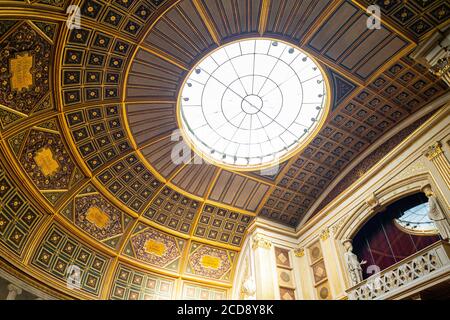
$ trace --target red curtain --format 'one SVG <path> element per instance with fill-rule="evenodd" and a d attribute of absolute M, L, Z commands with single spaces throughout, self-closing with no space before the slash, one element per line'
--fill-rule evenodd
<path fill-rule="evenodd" d="M 429 201 L 423 193 L 413 195 L 403 198 L 387 207 L 384 211 L 377 214 L 365 224 L 353 239 L 354 253 L 358 256 L 360 260 L 366 260 L 367 264 L 363 266 L 364 279 L 371 275 L 367 272 L 370 265 L 374 265 L 383 270 L 430 245 L 440 239 L 438 236 L 416 236 L 404 232 L 395 226 L 394 219 L 400 217 L 404 211 Z"/>

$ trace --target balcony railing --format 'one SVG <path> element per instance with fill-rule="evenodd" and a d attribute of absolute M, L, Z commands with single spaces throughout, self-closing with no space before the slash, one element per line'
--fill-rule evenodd
<path fill-rule="evenodd" d="M 450 243 L 439 241 L 386 269 L 368 278 L 346 291 L 350 300 L 380 300 L 398 298 L 404 296 L 407 292 L 422 287 L 427 287 L 435 283 L 450 279 Z"/>

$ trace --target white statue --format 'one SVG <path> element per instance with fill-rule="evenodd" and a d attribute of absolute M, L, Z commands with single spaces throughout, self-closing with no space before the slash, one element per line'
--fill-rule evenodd
<path fill-rule="evenodd" d="M 350 278 L 352 286 L 356 285 L 357 284 L 363 280 L 362 268 L 361 265 L 365 264 L 368 262 L 364 260 L 360 262 L 359 263 L 358 257 L 352 252 L 353 248 L 351 239 L 343 240 L 343 244 L 346 251 L 344 255 L 345 263 L 346 263 Z"/>
<path fill-rule="evenodd" d="M 440 207 L 437 199 L 432 191 L 430 186 L 423 187 L 423 191 L 429 199 L 429 207 L 428 216 L 434 223 L 439 233 L 443 240 L 449 241 L 450 237 L 450 225 L 448 220 L 445 214 Z"/>

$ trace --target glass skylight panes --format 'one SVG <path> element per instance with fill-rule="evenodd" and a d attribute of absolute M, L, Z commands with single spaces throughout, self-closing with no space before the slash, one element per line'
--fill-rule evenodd
<path fill-rule="evenodd" d="M 206 57 L 191 71 L 182 89 L 180 100 L 180 117 L 185 134 L 198 153 L 215 163 L 238 169 L 254 168 L 266 166 L 276 162 L 296 151 L 313 132 L 326 112 L 327 88 L 321 70 L 314 61 L 298 49 L 282 42 L 262 39 L 252 39 L 230 44 L 220 48 Z"/>
<path fill-rule="evenodd" d="M 428 203 L 423 203 L 408 210 L 403 213 L 401 217 L 395 220 L 401 227 L 407 230 L 411 231 L 415 233 L 437 233 L 437 230 L 435 226 L 434 222 L 429 219 L 428 214 L 429 207 Z"/>

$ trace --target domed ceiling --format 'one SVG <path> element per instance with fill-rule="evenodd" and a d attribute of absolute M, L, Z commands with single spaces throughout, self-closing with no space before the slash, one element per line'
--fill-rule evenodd
<path fill-rule="evenodd" d="M 74 0 L 0 1 L 0 159 L 0 248 L 3 260 L 58 291 L 64 296 L 90 299 L 225 298 L 232 282 L 236 263 L 248 227 L 257 216 L 295 228 L 308 220 L 420 125 L 430 114 L 417 115 L 425 104 L 443 95 L 447 89 L 445 84 L 407 57 L 409 52 L 432 31 L 448 22 L 450 9 L 446 1 L 216 0 Z M 178 142 L 172 135 L 179 127 L 177 106 L 180 90 L 190 72 L 208 53 L 225 44 L 248 38 L 268 38 L 298 47 L 315 60 L 324 71 L 328 88 L 329 112 L 315 134 L 294 154 L 269 174 L 259 171 L 240 171 L 202 161 L 192 152 L 191 163 L 173 163 L 171 155 Z M 381 6 L 384 17 L 381 29 L 368 30 L 365 7 L 375 2 Z M 67 290 L 65 273 L 69 265 L 77 265 L 83 270 L 80 290 Z M 68 28 L 68 6 L 78 4 L 81 16 L 81 28 Z"/>

